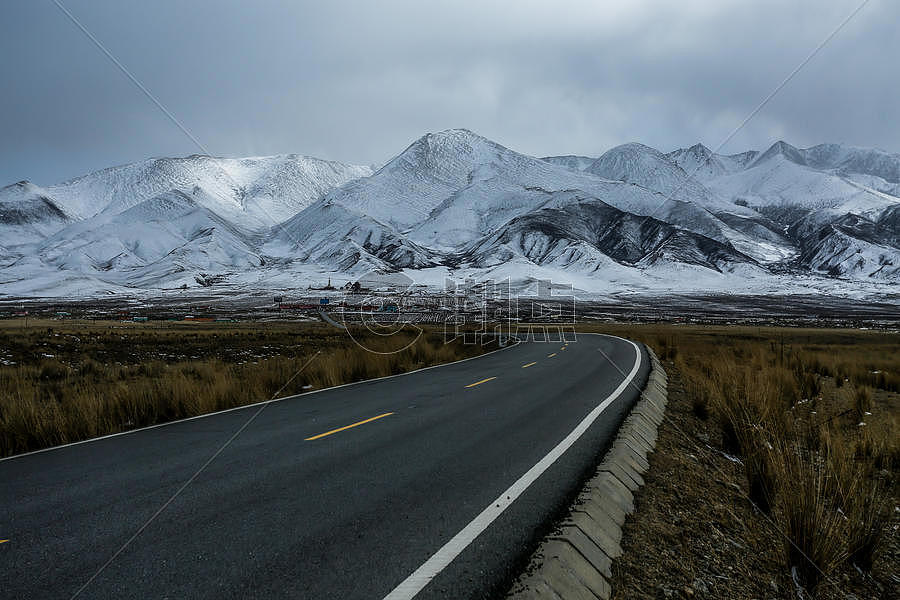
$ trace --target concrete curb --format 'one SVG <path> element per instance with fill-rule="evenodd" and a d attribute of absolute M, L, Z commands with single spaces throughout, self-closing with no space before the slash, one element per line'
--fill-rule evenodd
<path fill-rule="evenodd" d="M 647 347 L 651 362 L 651 372 L 640 398 L 622 424 L 610 449 L 599 466 L 596 475 L 588 482 L 557 531 L 546 539 L 534 554 L 526 571 L 514 584 L 506 598 L 518 600 L 608 600 L 611 596 L 610 580 L 612 562 L 621 555 L 622 527 L 628 515 L 634 512 L 634 494 L 645 483 L 642 476 L 649 468 L 648 455 L 654 451 L 659 426 L 662 422 L 667 401 L 667 376 L 653 350 Z"/>

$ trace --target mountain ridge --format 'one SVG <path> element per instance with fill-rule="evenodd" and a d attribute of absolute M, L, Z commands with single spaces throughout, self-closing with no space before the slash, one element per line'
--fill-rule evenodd
<path fill-rule="evenodd" d="M 574 279 L 585 291 L 608 291 L 614 281 L 643 289 L 793 289 L 798 285 L 829 290 L 890 289 L 900 283 L 900 198 L 891 194 L 900 175 L 900 156 L 877 150 L 823 143 L 803 150 L 780 140 L 765 150 L 720 156 L 701 143 L 666 153 L 636 142 L 613 147 L 596 158 L 574 155 L 539 158 L 522 154 L 464 128 L 424 134 L 378 169 L 290 154 L 267 157 L 229 158 L 202 156 L 153 159 L 104 169 L 45 188 L 24 181 L 0 189 L 0 294 L 23 295 L 82 290 L 84 294 L 129 290 L 144 293 L 184 286 L 228 290 L 271 278 L 280 283 L 327 275 L 352 279 L 370 271 L 400 271 L 430 281 L 440 273 L 479 277 L 506 274 L 527 280 L 539 274 Z"/>

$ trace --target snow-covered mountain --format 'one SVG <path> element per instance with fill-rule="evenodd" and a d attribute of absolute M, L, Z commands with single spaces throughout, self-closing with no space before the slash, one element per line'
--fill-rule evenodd
<path fill-rule="evenodd" d="M 709 181 L 714 178 L 744 169 L 755 160 L 759 153 L 755 150 L 733 155 L 718 155 L 702 144 L 699 143 L 689 148 L 676 150 L 666 155 L 669 159 L 680 167 L 693 178 L 701 182 Z"/>
<path fill-rule="evenodd" d="M 618 146 L 595 158 L 573 155 L 539 158 L 524 155 L 464 129 L 426 134 L 374 172 L 369 168 L 293 155 L 231 159 L 202 156 L 151 160 L 111 168 L 44 188 L 23 181 L 0 190 L 0 295 L 57 296 L 123 292 L 151 294 L 174 288 L 244 289 L 249 286 L 303 287 L 326 277 L 351 280 L 371 271 L 407 273 L 413 280 L 432 282 L 448 275 L 567 279 L 586 291 L 637 290 L 752 291 L 805 290 L 896 292 L 900 276 L 900 155 L 828 143 L 803 150 L 780 141 L 767 149 L 722 156 L 699 144 L 665 154 L 637 142 Z"/>
<path fill-rule="evenodd" d="M 886 208 L 896 201 L 896 197 L 888 196 L 830 170 L 818 170 L 804 163 L 802 152 L 780 141 L 757 158 L 745 169 L 707 181 L 708 189 L 734 201 L 759 210 L 777 210 L 784 207 L 811 210 L 834 208 L 842 205 L 849 209 L 868 210 L 879 207 Z"/>
<path fill-rule="evenodd" d="M 598 198 L 621 210 L 674 223 L 723 242 L 729 242 L 728 226 L 712 215 L 702 203 L 666 197 L 664 190 L 634 184 L 629 179 L 615 180 L 588 172 L 577 171 L 513 151 L 467 130 L 450 130 L 423 136 L 372 176 L 357 180 L 330 193 L 327 200 L 372 217 L 407 235 L 418 244 L 450 251 L 486 235 L 516 216 L 541 207 L 555 192 L 577 190 Z"/>
<path fill-rule="evenodd" d="M 890 280 L 896 279 L 900 269 L 900 261 L 896 261 L 900 242 L 900 229 L 892 227 L 889 219 L 883 225 L 856 214 L 848 213 L 836 219 L 829 220 L 823 225 L 810 225 L 807 220 L 799 221 L 790 227 L 802 250 L 799 262 L 808 268 L 835 276 L 860 276 Z"/>
<path fill-rule="evenodd" d="M 198 187 L 207 194 L 208 208 L 236 220 L 241 219 L 250 227 L 269 226 L 289 218 L 331 190 L 353 179 L 370 175 L 370 168 L 291 154 L 265 157 L 237 158 L 221 158 L 199 155 L 182 158 L 158 158 L 102 170 L 46 188 L 47 195 L 68 214 L 81 218 L 89 218 L 101 212 L 119 213 L 148 199 L 173 189 L 188 192 Z"/>
<path fill-rule="evenodd" d="M 614 263 L 630 267 L 649 266 L 662 259 L 700 266 L 718 271 L 729 271 L 737 264 L 755 265 L 755 261 L 737 251 L 734 247 L 654 219 L 642 217 L 619 210 L 596 198 L 565 198 L 572 193 L 562 192 L 543 207 L 513 219 L 498 231 L 480 240 L 467 251 L 468 259 L 475 267 L 505 262 L 517 255 L 539 265 L 552 264 L 559 268 L 590 272 L 596 272 Z"/>
<path fill-rule="evenodd" d="M 637 143 L 629 143 L 609 150 L 587 167 L 585 171 L 607 178 L 630 182 L 663 194 L 665 198 L 650 215 L 688 230 L 700 233 L 723 243 L 732 244 L 741 251 L 762 262 L 780 261 L 793 255 L 790 242 L 784 238 L 777 226 L 752 209 L 739 205 L 707 188 L 669 157 L 650 147 Z M 705 210 L 698 213 L 697 206 Z"/>
<path fill-rule="evenodd" d="M 374 270 L 391 271 L 398 269 L 417 269 L 437 266 L 440 258 L 434 252 L 413 242 L 389 226 L 367 215 L 328 200 L 316 203 L 273 230 L 271 238 L 262 246 L 262 250 L 269 255 L 302 264 L 313 263 L 340 273 L 362 273 Z"/>
<path fill-rule="evenodd" d="M 8 249 L 21 245 L 40 241 L 70 223 L 74 220 L 50 198 L 47 191 L 26 181 L 22 181 L 0 189 L 0 241 Z"/>
<path fill-rule="evenodd" d="M 717 156 L 701 145 L 669 153 L 669 157 L 702 180 L 710 191 L 734 203 L 754 210 L 782 229 L 789 240 L 800 251 L 795 260 L 799 266 L 834 276 L 896 280 L 900 256 L 896 223 L 891 220 L 900 202 L 896 195 L 900 173 L 900 156 L 879 150 L 852 147 L 835 144 L 821 144 L 804 150 L 779 140 L 764 152 L 751 152 L 730 156 Z M 885 216 L 885 226 L 878 223 Z"/>
<path fill-rule="evenodd" d="M 101 214 L 94 218 L 78 222 L 46 239 L 36 247 L 36 255 L 45 266 L 65 272 L 88 273 L 121 285 L 138 287 L 162 279 L 175 283 L 194 282 L 205 274 L 216 274 L 259 267 L 264 263 L 253 248 L 254 242 L 243 231 L 207 208 L 193 197 L 180 191 L 173 190 L 142 202 L 118 214 Z"/>
<path fill-rule="evenodd" d="M 607 179 L 627 181 L 664 194 L 669 197 L 683 201 L 697 203 L 707 208 L 716 201 L 706 188 L 695 179 L 691 177 L 679 166 L 657 150 L 638 143 L 630 143 L 618 146 L 606 152 L 584 170 Z"/>

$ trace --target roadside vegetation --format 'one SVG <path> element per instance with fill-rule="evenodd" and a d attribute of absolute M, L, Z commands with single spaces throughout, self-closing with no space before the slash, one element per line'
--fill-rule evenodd
<path fill-rule="evenodd" d="M 497 346 L 465 345 L 457 341 L 445 345 L 441 331 L 428 330 L 419 338 L 414 330 L 386 337 L 363 331 L 353 331 L 357 344 L 346 333 L 326 325 L 314 323 L 214 323 L 205 324 L 48 321 L 32 323 L 25 329 L 22 321 L 0 321 L 0 457 L 28 451 L 351 382 L 399 373 L 472 356 Z"/>
<path fill-rule="evenodd" d="M 654 325 L 603 329 L 642 340 L 652 346 L 683 388 L 692 416 L 684 423 L 706 423 L 711 433 L 677 432 L 697 436 L 690 457 L 709 447 L 743 468 L 742 496 L 751 509 L 754 527 L 767 531 L 776 548 L 782 576 L 788 583 L 782 589 L 785 597 L 848 597 L 842 591 L 853 573 L 861 581 L 877 582 L 865 591 L 900 588 L 896 573 L 898 510 L 898 470 L 900 459 L 900 337 L 896 334 L 871 331 L 782 329 Z M 698 535 L 709 534 L 706 523 L 695 523 Z M 707 477 L 728 480 L 723 471 Z"/>

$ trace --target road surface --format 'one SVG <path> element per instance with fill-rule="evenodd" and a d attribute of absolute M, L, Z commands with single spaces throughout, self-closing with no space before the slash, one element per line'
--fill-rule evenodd
<path fill-rule="evenodd" d="M 395 377 L 351 385 L 270 403 L 219 455 L 215 454 L 260 409 L 258 405 L 0 461 L 0 541 L 0 590 L 3 598 L 179 598 L 303 598 L 370 599 L 397 598 L 484 598 L 502 592 L 593 467 L 646 380 L 650 365 L 643 348 L 624 339 L 581 334 L 573 343 L 523 343 L 474 359 Z"/>

